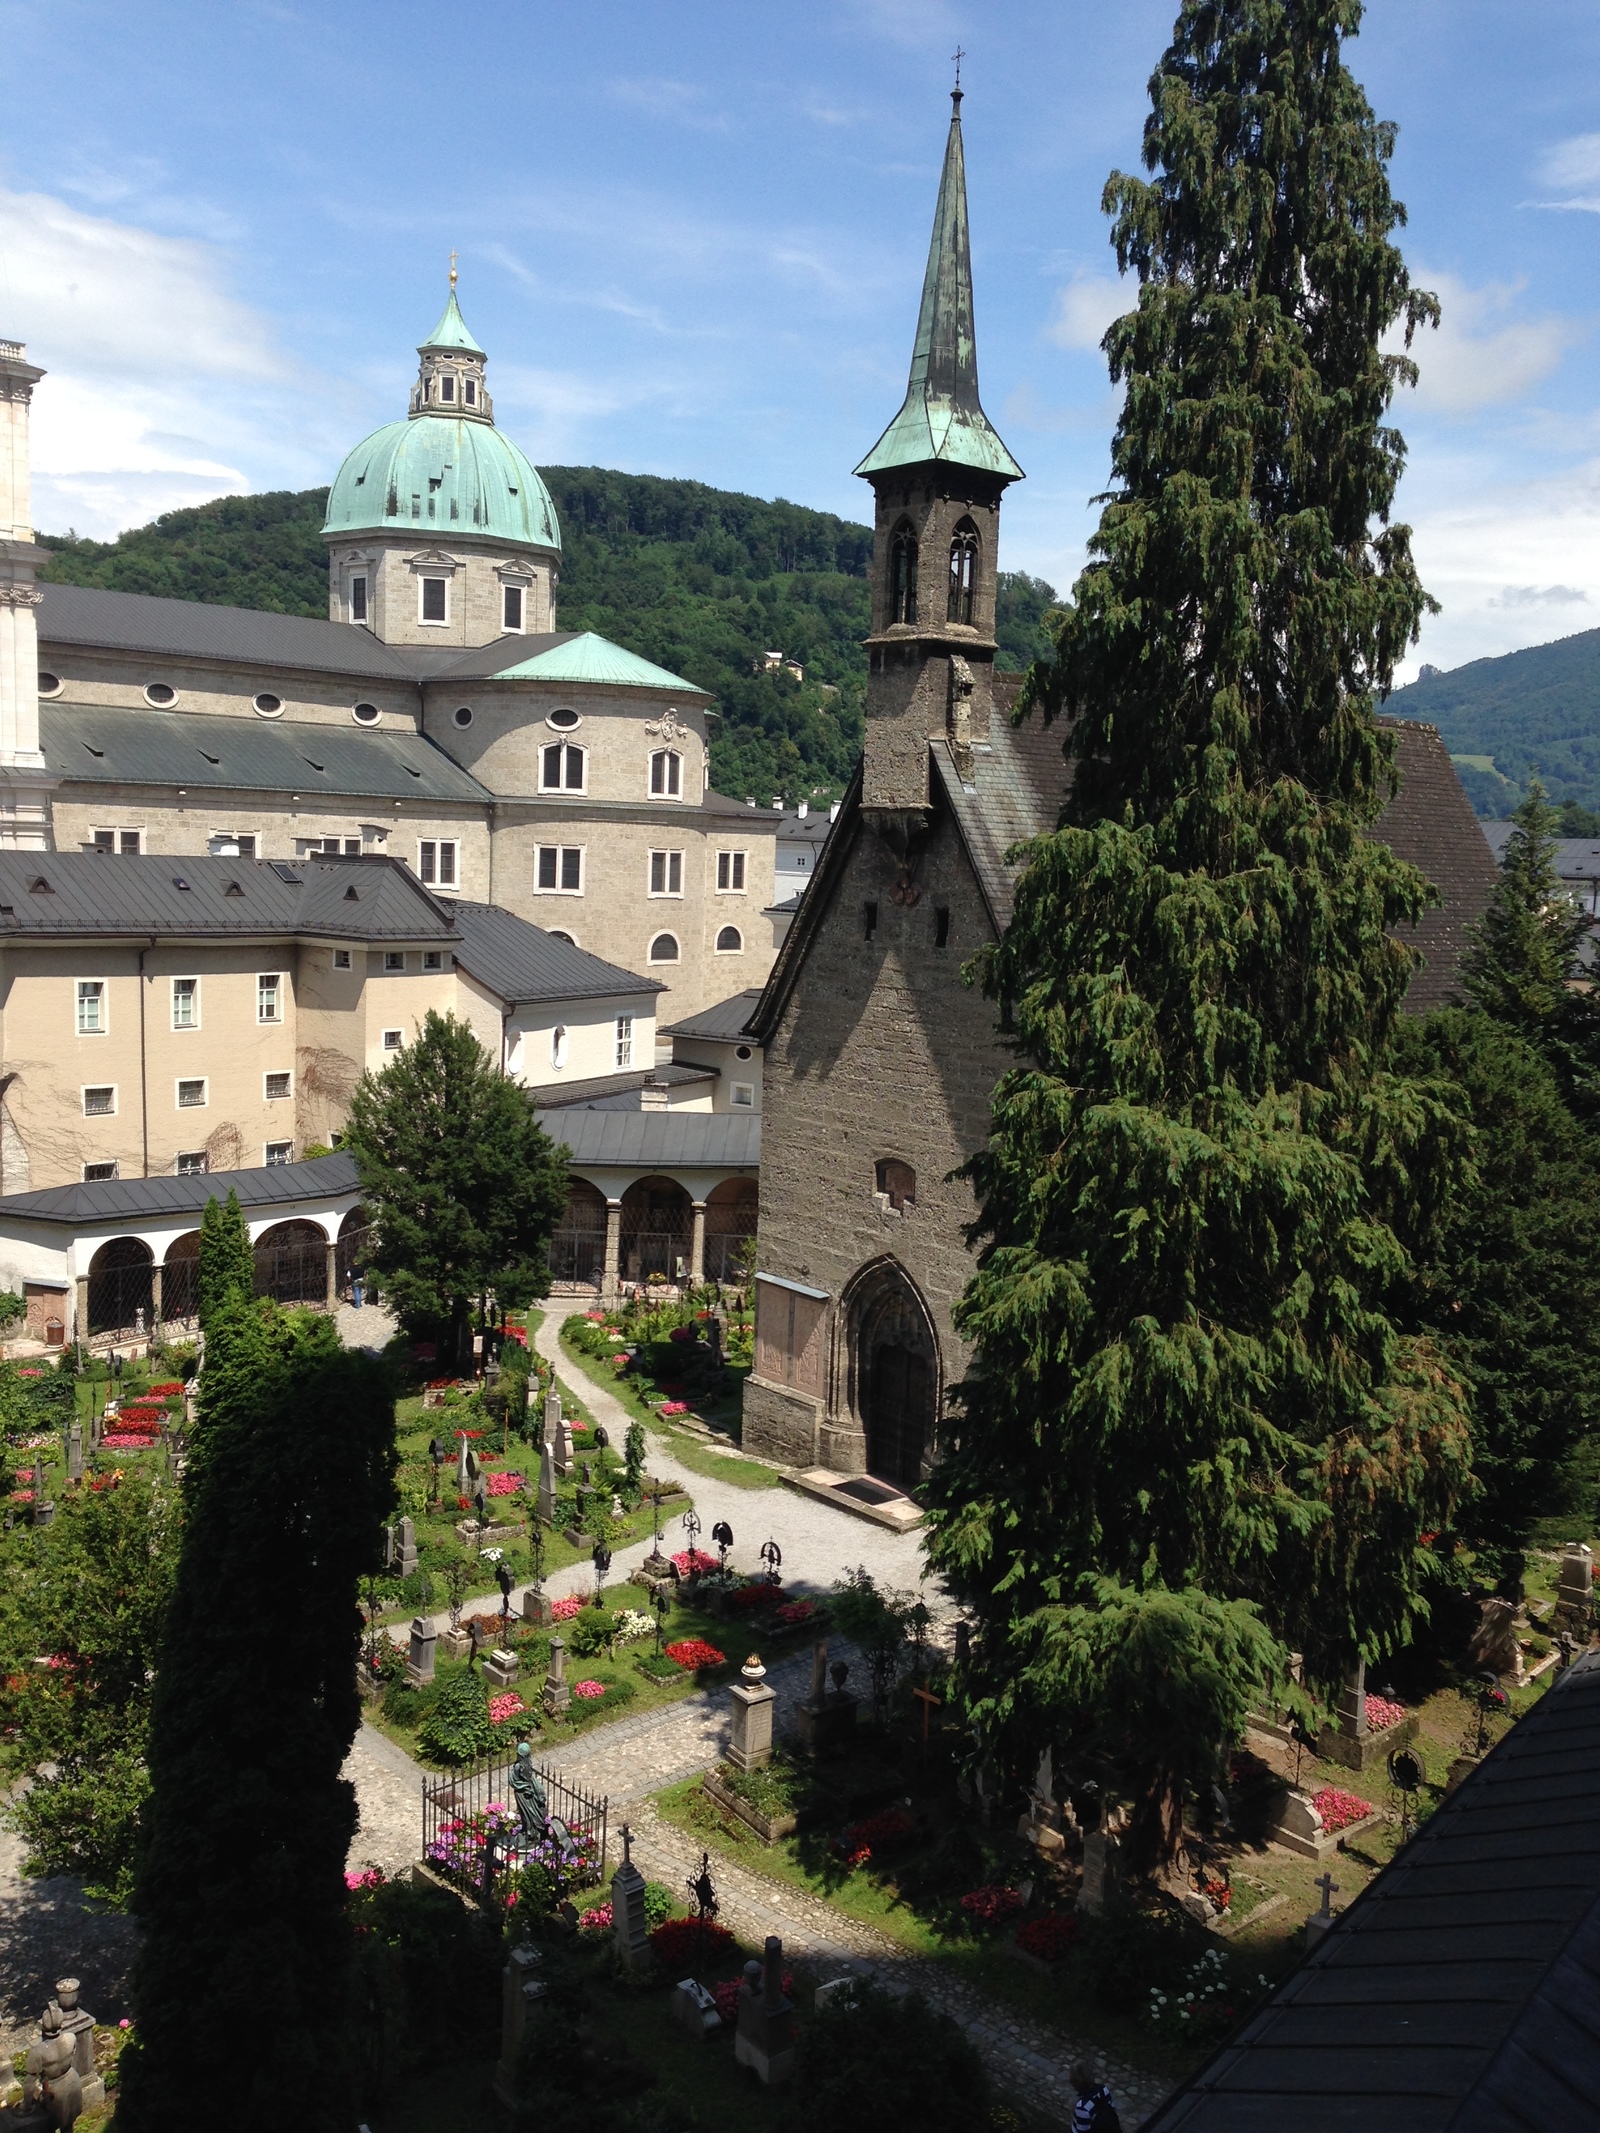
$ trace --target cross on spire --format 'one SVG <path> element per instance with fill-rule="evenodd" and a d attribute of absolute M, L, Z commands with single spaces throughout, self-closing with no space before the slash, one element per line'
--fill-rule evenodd
<path fill-rule="evenodd" d="M 958 46 L 952 57 L 955 69 L 955 93 L 960 95 L 960 70 L 962 61 L 966 55 L 964 48 Z"/>
<path fill-rule="evenodd" d="M 457 272 L 457 251 L 452 247 L 450 258 L 449 281 L 452 291 L 455 289 L 458 277 Z"/>

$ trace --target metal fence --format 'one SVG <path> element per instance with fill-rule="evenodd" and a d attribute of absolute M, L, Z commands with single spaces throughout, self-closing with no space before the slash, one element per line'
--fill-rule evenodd
<path fill-rule="evenodd" d="M 511 1783 L 514 1759 L 500 1754 L 450 1777 L 423 1781 L 423 1859 L 429 1868 L 478 1898 L 486 1898 L 502 1875 L 532 1861 L 547 1867 L 563 1890 L 594 1885 L 605 1877 L 608 1841 L 608 1799 L 572 1785 L 543 1766 L 534 1766 L 545 1793 L 548 1816 L 545 1835 L 528 1839 L 523 1831 Z"/>

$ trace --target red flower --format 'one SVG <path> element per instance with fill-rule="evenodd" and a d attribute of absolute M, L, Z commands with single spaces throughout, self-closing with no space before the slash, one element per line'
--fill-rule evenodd
<path fill-rule="evenodd" d="M 735 1948 L 734 1934 L 714 1921 L 695 1919 L 666 1920 L 650 1932 L 648 1937 L 653 1951 L 669 1972 L 677 1974 L 724 1960 Z"/>
<path fill-rule="evenodd" d="M 1075 1915 L 1057 1912 L 1045 1914 L 1025 1921 L 1016 1933 L 1016 1944 L 1023 1951 L 1045 1961 L 1058 1961 L 1079 1938 L 1078 1922 Z"/>
<path fill-rule="evenodd" d="M 689 1670 L 725 1664 L 725 1655 L 703 1639 L 687 1639 L 665 1646 L 666 1655 L 682 1668 Z"/>
<path fill-rule="evenodd" d="M 1312 1804 L 1328 1833 L 1334 1834 L 1371 1815 L 1374 1811 L 1372 1804 L 1341 1788 L 1327 1787 L 1312 1796 Z"/>
<path fill-rule="evenodd" d="M 975 1921 L 982 1924 L 991 1924 L 1014 1913 L 1023 1907 L 1023 1899 L 1020 1892 L 1008 1886 L 987 1884 L 963 1896 L 960 1900 L 961 1908 Z"/>

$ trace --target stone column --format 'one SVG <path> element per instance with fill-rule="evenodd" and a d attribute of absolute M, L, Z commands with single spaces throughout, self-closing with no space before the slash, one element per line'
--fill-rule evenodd
<path fill-rule="evenodd" d="M 620 1224 L 621 1206 L 620 1201 L 607 1200 L 602 1296 L 604 1301 L 614 1301 L 619 1293 L 620 1279 Z"/>
<path fill-rule="evenodd" d="M 1364 1738 L 1367 1732 L 1365 1676 L 1365 1661 L 1360 1659 L 1346 1677 L 1337 1700 L 1337 1721 L 1339 1733 L 1346 1738 L 1358 1741 Z"/>
<path fill-rule="evenodd" d="M 741 1681 L 730 1690 L 733 1703 L 733 1731 L 727 1758 L 736 1768 L 746 1771 L 764 1767 L 772 1761 L 775 1693 L 765 1682 L 766 1671 L 755 1654 L 741 1668 Z"/>
<path fill-rule="evenodd" d="M 625 1825 L 623 1831 L 625 1857 L 612 1879 L 613 1928 L 617 1955 L 628 1969 L 640 1972 L 649 1970 L 653 1959 L 648 1940 L 644 1905 L 645 1877 L 632 1862 L 630 1847 L 631 1833 Z"/>
<path fill-rule="evenodd" d="M 565 1642 L 558 1636 L 552 1639 L 550 1650 L 550 1671 L 544 1684 L 542 1701 L 544 1710 L 550 1716 L 562 1716 L 570 1706 L 571 1694 L 565 1679 Z"/>
<path fill-rule="evenodd" d="M 325 1244 L 326 1262 L 326 1307 L 331 1314 L 337 1309 L 338 1301 L 337 1256 L 337 1243 L 331 1240 Z"/>
<path fill-rule="evenodd" d="M 161 1262 L 154 1262 L 152 1266 L 152 1295 L 151 1330 L 153 1335 L 158 1336 L 164 1322 L 163 1293 L 163 1266 Z"/>
<path fill-rule="evenodd" d="M 46 373 L 25 361 L 22 343 L 0 339 L 0 848 L 47 850 L 50 844 L 49 794 L 60 781 L 47 768 L 39 740 L 37 610 L 42 598 L 34 580 L 47 552 L 34 543 L 31 524 L 29 414 L 33 386 Z"/>
<path fill-rule="evenodd" d="M 793 2005 L 782 1992 L 782 1941 L 775 1936 L 765 1938 L 763 1963 L 747 1963 L 745 1981 L 740 1989 L 735 2040 L 735 2063 L 751 2067 L 763 2085 L 776 2085 L 792 2075 L 796 2054 L 793 2021 Z"/>
<path fill-rule="evenodd" d="M 706 1202 L 695 1200 L 692 1204 L 692 1227 L 690 1265 L 690 1281 L 698 1287 L 704 1282 L 704 1257 L 706 1214 Z"/>
<path fill-rule="evenodd" d="M 89 1283 L 87 1275 L 79 1275 L 75 1282 L 75 1309 L 72 1336 L 86 1344 L 90 1338 L 89 1321 Z"/>

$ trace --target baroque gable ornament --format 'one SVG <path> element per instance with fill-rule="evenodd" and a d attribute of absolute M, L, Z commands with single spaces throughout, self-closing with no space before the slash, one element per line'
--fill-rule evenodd
<path fill-rule="evenodd" d="M 645 734 L 674 743 L 684 742 L 692 738 L 691 730 L 681 723 L 674 709 L 670 707 L 659 721 L 646 721 L 644 728 Z"/>
<path fill-rule="evenodd" d="M 0 607 L 35 607 L 42 604 L 43 594 L 41 590 L 31 585 L 19 583 L 0 584 Z"/>

